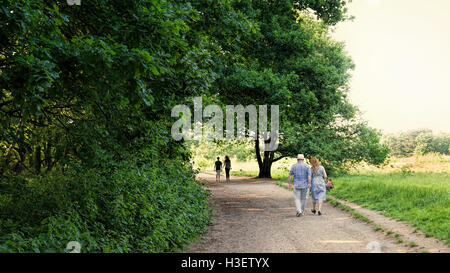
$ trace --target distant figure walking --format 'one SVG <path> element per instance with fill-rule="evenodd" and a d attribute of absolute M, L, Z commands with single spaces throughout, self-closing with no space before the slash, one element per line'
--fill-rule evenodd
<path fill-rule="evenodd" d="M 231 161 L 228 156 L 225 156 L 225 160 L 224 160 L 226 176 L 226 181 L 229 182 L 230 180 L 230 175 L 231 165 Z"/>
<path fill-rule="evenodd" d="M 306 203 L 307 189 L 311 187 L 311 169 L 308 165 L 304 163 L 304 155 L 300 153 L 297 157 L 298 162 L 292 166 L 289 175 L 288 184 L 291 189 L 291 180 L 293 176 L 294 192 L 294 199 L 296 207 L 296 216 L 299 217 L 302 215 L 305 215 L 305 207 Z"/>
<path fill-rule="evenodd" d="M 222 162 L 220 161 L 220 157 L 217 157 L 217 161 L 215 163 L 216 178 L 216 182 L 220 182 L 220 175 L 222 168 Z"/>
<path fill-rule="evenodd" d="M 320 162 L 317 158 L 313 156 L 310 160 L 310 163 L 312 167 L 312 181 L 311 185 L 312 201 L 313 208 L 311 211 L 314 215 L 316 212 L 316 204 L 318 204 L 318 208 L 317 212 L 319 216 L 322 215 L 321 208 L 322 208 L 322 204 L 326 199 L 326 187 L 327 187 L 325 182 L 327 178 L 327 174 L 324 167 L 322 166 Z"/>

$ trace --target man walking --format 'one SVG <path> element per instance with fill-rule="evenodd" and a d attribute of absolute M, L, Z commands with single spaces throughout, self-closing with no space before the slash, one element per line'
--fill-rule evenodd
<path fill-rule="evenodd" d="M 304 155 L 300 153 L 297 157 L 298 162 L 292 166 L 289 173 L 289 177 L 288 182 L 289 188 L 291 188 L 291 181 L 293 176 L 294 192 L 294 198 L 297 212 L 296 215 L 298 217 L 305 214 L 305 207 L 306 203 L 307 189 L 311 187 L 311 169 L 304 161 Z"/>
<path fill-rule="evenodd" d="M 217 157 L 217 161 L 215 163 L 216 178 L 216 182 L 220 182 L 220 176 L 222 168 L 222 162 L 220 161 L 220 157 Z"/>

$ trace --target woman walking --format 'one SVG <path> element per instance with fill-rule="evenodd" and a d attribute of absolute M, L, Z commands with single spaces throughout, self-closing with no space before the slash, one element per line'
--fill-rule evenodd
<path fill-rule="evenodd" d="M 317 211 L 319 216 L 322 215 L 321 208 L 322 208 L 322 204 L 326 199 L 326 185 L 325 183 L 327 176 L 325 169 L 321 164 L 317 158 L 313 156 L 310 160 L 310 162 L 312 169 L 312 180 L 311 184 L 312 202 L 313 208 L 311 211 L 314 215 L 316 212 L 316 204 L 319 206 Z"/>
<path fill-rule="evenodd" d="M 225 160 L 224 161 L 225 165 L 226 177 L 226 181 L 230 182 L 230 173 L 231 165 L 231 161 L 228 156 L 225 156 Z"/>

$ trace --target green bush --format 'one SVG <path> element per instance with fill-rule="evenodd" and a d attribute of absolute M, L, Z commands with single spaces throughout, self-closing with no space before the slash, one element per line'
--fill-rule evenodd
<path fill-rule="evenodd" d="M 194 178 L 194 173 L 179 161 L 166 160 L 162 162 L 152 162 L 138 167 L 128 162 L 123 162 L 112 168 L 94 169 L 73 169 L 65 174 L 56 171 L 44 176 L 35 176 L 31 178 L 15 177 L 2 178 L 0 232 L 0 252 L 67 252 L 66 246 L 69 241 L 78 241 L 81 245 L 81 252 L 168 252 L 177 250 L 201 233 L 205 231 L 210 219 L 210 212 L 207 206 L 207 193 Z"/>

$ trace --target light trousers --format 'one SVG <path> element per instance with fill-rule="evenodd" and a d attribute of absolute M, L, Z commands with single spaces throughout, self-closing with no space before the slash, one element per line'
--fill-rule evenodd
<path fill-rule="evenodd" d="M 305 212 L 306 200 L 308 189 L 309 188 L 295 188 L 293 193 L 294 195 L 294 199 L 297 213 L 298 212 L 303 213 Z"/>

